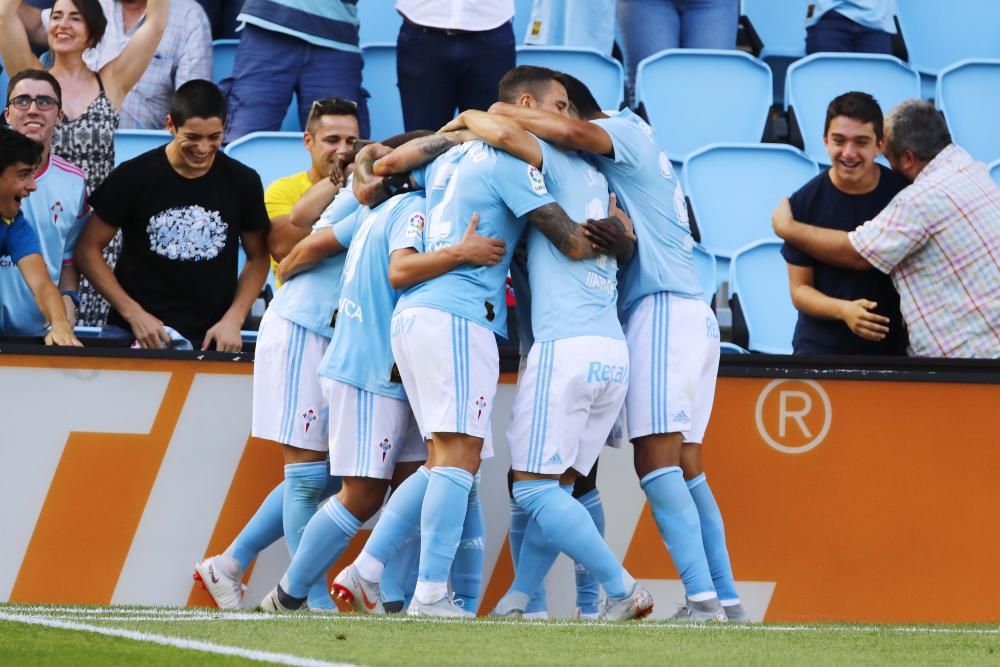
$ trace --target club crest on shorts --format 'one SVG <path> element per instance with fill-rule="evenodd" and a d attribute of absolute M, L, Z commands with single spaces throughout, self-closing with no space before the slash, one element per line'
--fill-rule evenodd
<path fill-rule="evenodd" d="M 473 402 L 473 407 L 477 409 L 477 413 L 475 419 L 478 422 L 481 418 L 483 412 L 487 406 L 487 402 L 484 396 L 481 396 Z"/>
<path fill-rule="evenodd" d="M 317 420 L 318 416 L 314 410 L 311 408 L 301 415 L 305 422 L 304 425 L 304 432 L 308 433 L 311 424 Z"/>
<path fill-rule="evenodd" d="M 392 445 L 388 438 L 384 438 L 378 445 L 379 450 L 380 449 L 382 456 L 381 460 L 384 463 L 388 454 L 392 448 Z"/>
<path fill-rule="evenodd" d="M 536 194 L 541 195 L 548 194 L 543 175 L 537 168 L 532 165 L 528 165 L 528 177 L 531 188 Z"/>

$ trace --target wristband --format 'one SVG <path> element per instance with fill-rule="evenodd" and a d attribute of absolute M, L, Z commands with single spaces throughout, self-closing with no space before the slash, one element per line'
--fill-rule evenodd
<path fill-rule="evenodd" d="M 78 291 L 74 290 L 62 290 L 61 294 L 70 298 L 76 308 L 80 308 L 81 299 Z"/>
<path fill-rule="evenodd" d="M 409 171 L 402 174 L 394 174 L 384 177 L 382 181 L 383 190 L 388 197 L 392 197 L 396 195 L 413 191 L 415 189 L 412 184 Z"/>

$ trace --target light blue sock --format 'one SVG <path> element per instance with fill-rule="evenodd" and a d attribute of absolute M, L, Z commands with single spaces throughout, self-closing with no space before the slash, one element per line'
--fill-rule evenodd
<path fill-rule="evenodd" d="M 468 499 L 465 519 L 460 542 L 451 569 L 451 580 L 456 599 L 462 600 L 464 609 L 473 613 L 477 612 L 481 593 L 484 556 L 484 543 L 485 533 L 483 513 L 479 497 L 480 475 L 476 474 Z"/>
<path fill-rule="evenodd" d="M 591 614 L 598 612 L 598 603 L 600 595 L 600 586 L 597 581 L 581 563 L 575 563 L 576 584 L 577 596 L 576 604 L 582 613 Z M 605 517 L 598 489 L 593 490 L 577 499 L 588 511 L 599 533 L 603 538 L 605 531 Z"/>
<path fill-rule="evenodd" d="M 415 581 L 417 568 L 419 560 L 420 544 L 420 539 L 415 537 L 406 541 L 392 558 L 386 563 L 380 584 L 381 597 L 383 602 L 405 602 L 412 593 L 413 584 L 410 580 Z"/>
<path fill-rule="evenodd" d="M 648 498 L 656 524 L 683 582 L 687 597 L 702 596 L 715 592 L 703 544 L 698 510 L 683 478 L 681 469 L 675 465 L 658 469 L 648 474 L 639 481 Z"/>
<path fill-rule="evenodd" d="M 473 474 L 460 468 L 440 466 L 433 468 L 424 498 L 420 521 L 421 552 L 417 587 L 421 588 L 421 582 L 441 583 L 447 581 L 463 529 L 469 493 L 473 485 Z M 418 599 L 424 602 L 434 602 L 418 593 Z"/>
<path fill-rule="evenodd" d="M 318 585 L 326 590 L 326 573 L 343 552 L 360 527 L 362 522 L 355 517 L 334 497 L 315 513 L 306 526 L 290 565 L 281 581 L 281 587 L 290 597 L 301 598 L 308 596 L 310 608 L 314 608 L 313 603 L 313 589 Z"/>
<path fill-rule="evenodd" d="M 245 571 L 260 552 L 280 538 L 283 534 L 282 510 L 285 484 L 282 480 L 268 495 L 261 504 L 256 512 L 225 552 L 231 556 L 238 562 L 241 571 Z"/>
<path fill-rule="evenodd" d="M 534 480 L 514 483 L 514 497 L 538 525 L 551 542 L 575 561 L 581 562 L 601 583 L 610 598 L 620 598 L 629 594 L 635 582 L 618 561 L 601 536 L 585 508 L 571 494 L 560 488 L 556 480 Z M 525 535 L 525 545 L 530 538 L 531 528 L 530 523 Z M 524 557 L 524 545 L 522 545 L 522 560 Z"/>
<path fill-rule="evenodd" d="M 285 537 L 290 554 L 294 557 L 306 526 L 315 515 L 322 494 L 328 483 L 329 477 L 329 463 L 324 461 L 285 465 L 285 494 L 283 502 L 283 522 Z M 334 604 L 326 586 L 325 578 L 318 580 L 314 578 L 309 581 L 315 584 L 309 592 L 309 607 L 316 609 L 334 609 Z M 283 587 L 285 591 L 295 597 L 302 597 L 287 590 Z"/>
<path fill-rule="evenodd" d="M 511 553 L 515 574 L 517 573 L 524 535 L 530 518 L 520 505 L 512 498 L 510 501 L 511 523 L 509 538 Z M 547 611 L 547 599 L 544 585 L 539 585 L 524 610 L 529 613 Z"/>
<path fill-rule="evenodd" d="M 739 596 L 736 590 L 726 543 L 723 517 L 704 473 L 686 482 L 698 511 L 704 548 L 715 589 L 721 601 L 738 603 Z"/>
<path fill-rule="evenodd" d="M 515 578 L 510 590 L 528 594 L 532 589 L 536 591 L 532 596 L 533 601 L 540 590 L 544 596 L 545 587 L 544 581 L 560 552 L 559 548 L 548 538 L 537 522 L 529 517 L 525 531 L 515 572 Z M 566 493 L 572 494 L 572 485 L 560 485 L 560 489 Z M 533 606 L 530 600 L 524 611 L 542 611 L 546 609 L 528 609 Z"/>
<path fill-rule="evenodd" d="M 384 565 L 394 558 L 404 544 L 419 534 L 422 503 L 429 483 L 430 473 L 426 467 L 421 467 L 411 475 L 395 490 L 382 510 L 379 520 L 366 543 L 364 552 Z"/>

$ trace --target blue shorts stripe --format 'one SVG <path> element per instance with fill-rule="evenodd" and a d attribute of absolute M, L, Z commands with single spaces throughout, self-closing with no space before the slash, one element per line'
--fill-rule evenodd
<path fill-rule="evenodd" d="M 661 426 L 664 432 L 668 432 L 669 426 L 668 398 L 669 394 L 667 385 L 669 377 L 669 370 L 668 366 L 669 358 L 669 321 L 670 313 L 669 294 L 661 292 L 658 296 L 662 299 L 662 309 L 661 314 L 662 318 L 661 329 L 662 342 L 661 345 L 661 361 L 662 369 L 661 379 L 662 383 L 661 390 Z"/>
<path fill-rule="evenodd" d="M 470 395 L 470 371 L 469 348 L 469 321 L 464 319 L 461 322 L 461 331 L 463 370 L 462 378 L 463 384 L 463 389 L 461 400 L 460 414 L 462 415 L 462 426 L 463 432 L 467 429 Z"/>
<path fill-rule="evenodd" d="M 289 406 L 291 395 L 292 362 L 293 356 L 294 339 L 298 329 L 293 327 L 291 330 L 291 336 L 286 349 L 285 366 L 285 370 L 283 386 L 283 392 L 284 400 L 282 408 L 282 418 L 278 433 L 278 438 L 283 438 L 286 430 L 291 410 Z"/>
<path fill-rule="evenodd" d="M 290 342 L 286 372 L 287 376 L 286 385 L 286 406 L 283 426 L 280 433 L 282 443 L 288 443 L 291 439 L 297 407 L 298 387 L 298 380 L 301 364 L 301 351 L 305 330 L 297 325 L 291 324 L 292 334 Z"/>
<path fill-rule="evenodd" d="M 296 422 L 297 410 L 300 407 L 298 403 L 298 397 L 300 393 L 300 385 L 305 343 L 306 343 L 307 333 L 304 328 L 297 326 L 299 334 L 295 356 L 296 360 L 293 372 L 293 394 L 292 413 L 289 425 L 288 432 L 286 437 L 290 441 L 293 436 Z"/>
<path fill-rule="evenodd" d="M 660 302 L 656 295 L 652 295 L 652 332 L 650 344 L 651 348 L 650 391 L 650 408 L 651 428 L 654 433 L 658 432 L 658 393 L 660 365 L 658 340 L 659 334 L 659 312 Z"/>

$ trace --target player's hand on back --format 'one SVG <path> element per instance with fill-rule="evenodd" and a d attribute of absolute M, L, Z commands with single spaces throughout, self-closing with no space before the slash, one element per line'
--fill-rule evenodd
<path fill-rule="evenodd" d="M 124 315 L 136 339 L 143 349 L 163 349 L 169 346 L 171 342 L 170 336 L 166 331 L 162 321 L 140 308 L 137 312 Z"/>
<path fill-rule="evenodd" d="M 597 252 L 618 258 L 626 259 L 630 258 L 634 250 L 635 237 L 631 229 L 631 221 L 625 213 L 618 207 L 615 195 L 611 194 L 609 204 L 609 217 L 599 220 L 588 219 L 584 225 L 584 235 L 591 242 L 593 249 Z"/>
<path fill-rule="evenodd" d="M 506 244 L 501 240 L 483 236 L 477 233 L 476 229 L 480 218 L 478 212 L 472 214 L 470 221 L 461 241 L 456 248 L 460 252 L 463 263 L 485 266 L 494 266 L 502 260 L 506 250 Z"/>
<path fill-rule="evenodd" d="M 242 337 L 240 327 L 240 323 L 230 318 L 224 316 L 221 320 L 210 328 L 206 333 L 201 349 L 203 350 L 209 350 L 214 343 L 216 350 L 222 352 L 239 352 L 242 348 Z"/>
<path fill-rule="evenodd" d="M 841 318 L 854 334 L 871 341 L 880 341 L 884 339 L 889 330 L 888 326 L 890 319 L 873 311 L 878 303 L 863 299 L 858 299 L 853 301 L 844 301 L 841 314 Z"/>

